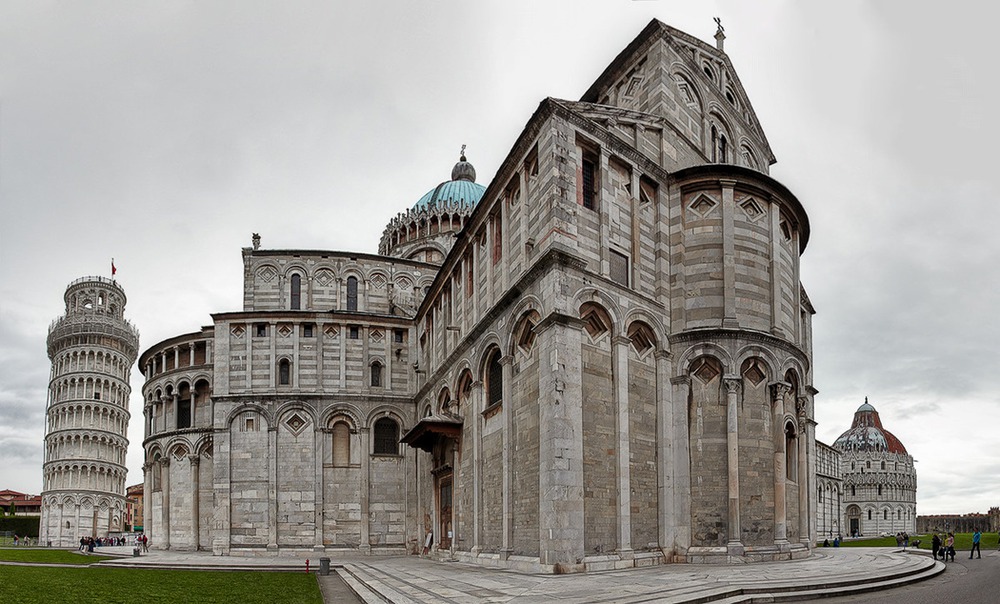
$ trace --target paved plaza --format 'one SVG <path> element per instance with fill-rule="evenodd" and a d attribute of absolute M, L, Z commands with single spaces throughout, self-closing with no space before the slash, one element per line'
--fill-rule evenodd
<path fill-rule="evenodd" d="M 339 576 L 366 602 L 529 603 L 533 602 L 616 603 L 764 602 L 795 601 L 893 588 L 932 577 L 946 570 L 943 563 L 934 561 L 926 552 L 876 548 L 818 548 L 810 558 L 798 561 L 733 565 L 706 565 L 680 564 L 572 575 L 534 575 L 505 570 L 494 570 L 452 562 L 442 562 L 414 556 L 378 557 L 330 555 L 333 574 L 319 579 L 328 603 L 343 600 L 328 596 Z M 213 570 L 305 570 L 306 557 L 250 558 L 215 556 L 205 552 L 153 551 L 145 555 L 104 562 L 102 566 L 187 568 Z M 130 548 L 102 548 L 103 553 L 130 553 Z M 319 566 L 319 554 L 309 557 L 311 570 Z"/>

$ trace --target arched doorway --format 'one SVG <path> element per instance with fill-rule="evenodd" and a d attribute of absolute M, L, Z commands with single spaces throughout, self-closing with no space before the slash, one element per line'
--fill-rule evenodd
<path fill-rule="evenodd" d="M 855 537 L 859 536 L 860 532 L 861 510 L 859 506 L 855 505 L 849 505 L 846 511 L 850 536 Z"/>

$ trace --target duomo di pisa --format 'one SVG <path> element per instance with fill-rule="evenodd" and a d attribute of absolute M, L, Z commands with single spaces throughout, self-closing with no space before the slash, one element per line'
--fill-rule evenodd
<path fill-rule="evenodd" d="M 420 552 L 495 567 L 558 573 L 682 562 L 733 562 L 807 557 L 820 532 L 812 357 L 812 306 L 799 277 L 799 260 L 810 238 L 809 218 L 795 194 L 767 174 L 775 156 L 717 32 L 714 46 L 654 20 L 609 64 L 577 101 L 544 98 L 512 143 L 493 180 L 484 187 L 464 152 L 446 181 L 404 202 L 381 236 L 378 254 L 305 249 L 267 249 L 257 234 L 243 251 L 243 307 L 212 313 L 208 326 L 154 344 L 141 353 L 144 442 L 144 528 L 153 547 L 255 557 L 309 551 L 380 553 Z M 108 452 L 124 452 L 118 430 L 129 410 L 73 398 L 109 418 Z M 130 348 L 112 357 L 128 369 L 136 355 Z M 127 401 L 127 385 L 107 379 Z M 125 470 L 110 461 L 104 477 Z"/>

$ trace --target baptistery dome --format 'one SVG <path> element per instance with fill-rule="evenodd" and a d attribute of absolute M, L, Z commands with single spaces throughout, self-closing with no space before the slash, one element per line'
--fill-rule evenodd
<path fill-rule="evenodd" d="M 881 451 L 906 455 L 907 451 L 899 439 L 883 427 L 878 413 L 866 398 L 865 403 L 861 405 L 855 413 L 851 428 L 839 436 L 834 443 L 834 447 L 842 451 Z"/>

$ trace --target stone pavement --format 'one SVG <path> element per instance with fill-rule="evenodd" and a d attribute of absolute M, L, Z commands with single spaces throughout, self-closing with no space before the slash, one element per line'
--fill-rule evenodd
<path fill-rule="evenodd" d="M 895 587 L 933 577 L 945 570 L 945 564 L 932 560 L 928 553 L 881 548 L 851 548 L 818 548 L 810 558 L 796 561 L 734 565 L 704 565 L 680 564 L 571 575 L 536 575 L 426 559 L 414 556 L 388 557 L 328 554 L 334 571 L 366 602 L 422 603 L 429 602 L 475 603 L 486 602 L 523 604 L 535 602 L 624 603 L 657 602 L 668 603 L 722 602 L 726 603 L 796 601 L 839 595 L 847 595 Z M 299 557 L 271 557 L 249 558 L 214 556 L 207 552 L 179 552 L 155 550 L 138 558 L 126 557 L 100 564 L 106 566 L 192 568 L 224 570 L 272 570 L 305 571 L 306 553 Z M 131 548 L 101 548 L 101 553 L 131 554 Z M 308 554 L 312 570 L 318 569 L 320 554 Z M 337 577 L 320 577 L 321 588 Z"/>

